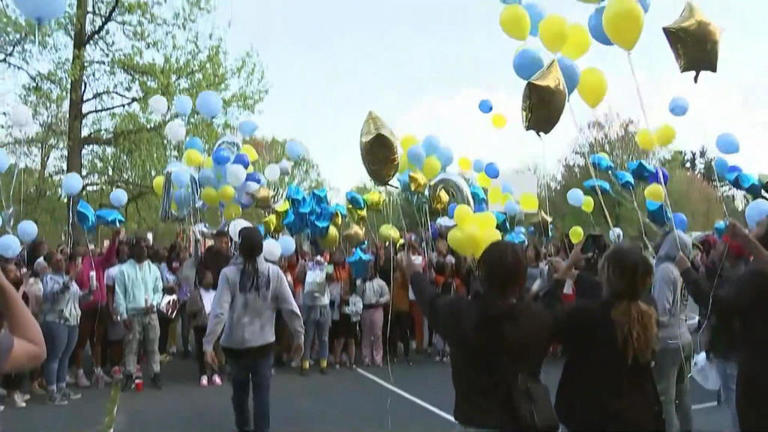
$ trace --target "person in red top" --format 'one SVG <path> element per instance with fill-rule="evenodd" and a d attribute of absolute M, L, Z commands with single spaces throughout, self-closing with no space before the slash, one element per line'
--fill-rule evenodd
<path fill-rule="evenodd" d="M 107 325 L 109 321 L 109 312 L 106 306 L 107 296 L 105 278 L 105 271 L 117 263 L 117 249 L 119 241 L 123 236 L 124 230 L 120 229 L 114 231 L 108 248 L 102 256 L 96 256 L 84 250 L 81 269 L 76 279 L 76 283 L 82 291 L 89 291 L 94 284 L 93 299 L 80 305 L 82 313 L 80 319 L 78 340 L 72 356 L 72 361 L 77 370 L 77 386 L 82 387 L 89 387 L 90 383 L 82 368 L 82 354 L 86 344 L 90 343 L 94 366 L 94 379 L 100 387 L 112 381 L 103 371 L 101 350 L 105 340 Z"/>

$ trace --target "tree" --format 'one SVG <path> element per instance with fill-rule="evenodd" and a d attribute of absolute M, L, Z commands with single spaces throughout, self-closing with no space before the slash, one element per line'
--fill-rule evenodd
<path fill-rule="evenodd" d="M 3 140 L 24 164 L 33 164 L 38 167 L 35 193 L 39 198 L 50 194 L 53 190 L 42 186 L 44 178 L 71 171 L 83 173 L 87 193 L 119 186 L 128 191 L 133 208 L 138 212 L 144 205 L 138 203 L 150 195 L 152 178 L 169 160 L 181 156 L 181 146 L 169 146 L 162 135 L 166 120 L 154 118 L 144 110 L 147 99 L 155 93 L 171 99 L 174 95 L 187 94 L 194 98 L 202 89 L 216 90 L 222 94 L 227 112 L 212 122 L 194 114 L 187 119 L 187 134 L 202 137 L 209 151 L 222 131 L 233 130 L 242 115 L 255 109 L 267 94 L 263 70 L 257 54 L 251 51 L 232 59 L 224 47 L 222 33 L 202 28 L 198 23 L 213 20 L 214 0 L 187 0 L 175 6 L 159 0 L 76 0 L 74 8 L 35 37 L 32 24 L 23 21 L 8 4 L 8 0 L 0 0 L 3 7 L 0 13 L 0 69 L 26 75 L 18 98 L 31 107 L 41 130 L 28 140 Z"/>

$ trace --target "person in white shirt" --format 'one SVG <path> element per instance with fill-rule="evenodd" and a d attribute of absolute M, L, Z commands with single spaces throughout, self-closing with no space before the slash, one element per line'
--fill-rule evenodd
<path fill-rule="evenodd" d="M 331 323 L 330 294 L 328 282 L 332 281 L 333 269 L 329 269 L 325 261 L 321 256 L 317 256 L 313 261 L 307 263 L 307 269 L 304 284 L 303 308 L 305 332 L 304 337 L 304 355 L 302 359 L 301 370 L 302 375 L 306 375 L 309 371 L 311 350 L 314 340 L 317 339 L 319 351 L 319 358 L 320 370 L 322 374 L 327 373 L 327 362 L 329 354 L 329 331 Z"/>
<path fill-rule="evenodd" d="M 383 315 L 383 306 L 389 303 L 390 298 L 388 286 L 377 275 L 371 262 L 366 279 L 359 279 L 357 282 L 357 291 L 361 297 L 363 302 L 363 310 L 361 323 L 362 331 L 362 336 L 361 345 L 363 366 L 371 366 L 371 358 L 373 358 L 373 364 L 379 367 L 383 365 L 383 352 L 382 337 Z"/>

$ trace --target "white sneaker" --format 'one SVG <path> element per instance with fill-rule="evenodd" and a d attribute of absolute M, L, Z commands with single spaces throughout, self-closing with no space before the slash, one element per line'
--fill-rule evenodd
<path fill-rule="evenodd" d="M 81 388 L 85 388 L 90 387 L 91 383 L 90 382 L 87 378 L 83 370 L 82 369 L 77 371 L 77 386 Z"/>
<path fill-rule="evenodd" d="M 22 397 L 25 402 L 29 400 L 31 397 L 31 395 L 26 393 L 21 393 L 20 391 L 20 393 Z"/>
<path fill-rule="evenodd" d="M 17 408 L 23 408 L 27 406 L 27 405 L 24 399 L 24 395 L 19 392 L 14 392 L 12 399 L 12 401 L 13 405 Z"/>

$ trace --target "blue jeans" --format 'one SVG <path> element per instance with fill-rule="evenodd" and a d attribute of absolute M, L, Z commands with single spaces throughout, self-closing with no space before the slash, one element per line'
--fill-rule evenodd
<path fill-rule="evenodd" d="M 309 360 L 313 346 L 313 340 L 317 339 L 320 359 L 327 359 L 329 354 L 329 331 L 331 322 L 330 305 L 312 306 L 305 306 L 304 311 L 304 321 L 305 331 L 303 360 Z"/>
<path fill-rule="evenodd" d="M 732 360 L 726 360 L 715 358 L 715 364 L 721 384 L 721 389 L 723 402 L 728 410 L 730 417 L 732 430 L 737 431 L 739 430 L 738 416 L 736 406 L 736 383 L 738 371 L 738 364 Z"/>
<path fill-rule="evenodd" d="M 47 321 L 42 321 L 41 326 L 45 341 L 47 352 L 47 357 L 43 365 L 44 377 L 49 388 L 56 386 L 62 387 L 66 384 L 69 361 L 71 355 L 75 347 L 78 337 L 78 326 L 73 326 Z"/>
<path fill-rule="evenodd" d="M 273 348 L 270 344 L 262 347 L 238 350 L 224 348 L 231 374 L 231 380 L 233 392 L 232 399 L 236 427 L 239 432 L 268 432 L 270 427 L 270 418 L 269 414 L 270 408 L 269 396 L 273 358 Z M 249 406 L 249 396 L 252 389 L 253 395 L 253 412 Z"/>

